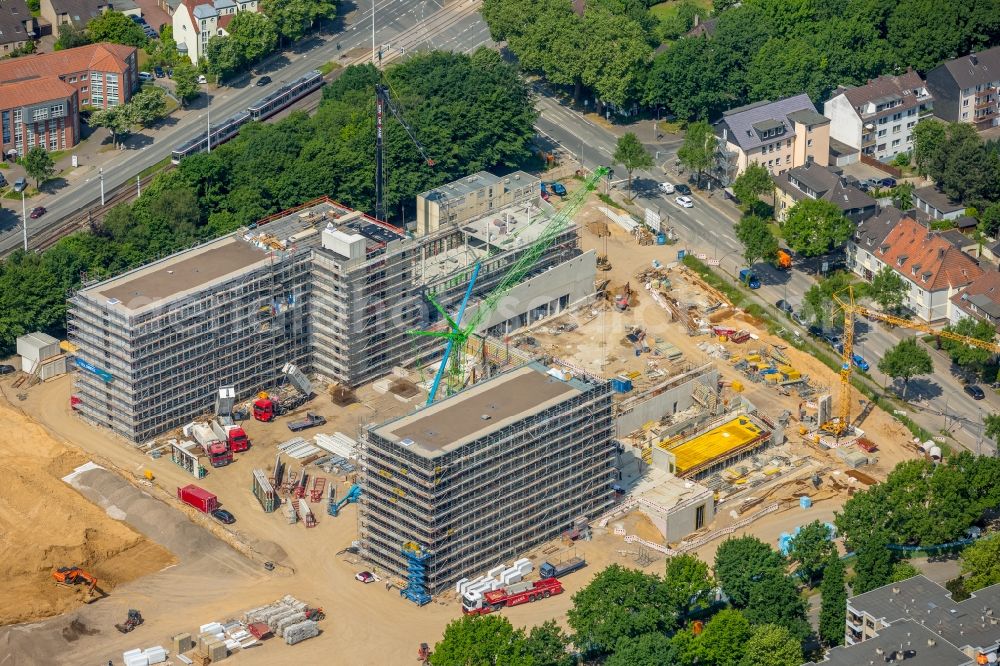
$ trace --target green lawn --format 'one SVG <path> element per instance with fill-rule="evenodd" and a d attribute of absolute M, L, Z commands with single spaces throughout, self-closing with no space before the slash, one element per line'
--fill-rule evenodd
<path fill-rule="evenodd" d="M 677 7 L 680 3 L 680 0 L 668 0 L 650 7 L 650 11 L 657 19 L 664 20 L 670 18 L 677 12 Z M 692 0 L 698 5 L 706 9 L 711 10 L 712 6 L 712 0 Z"/>

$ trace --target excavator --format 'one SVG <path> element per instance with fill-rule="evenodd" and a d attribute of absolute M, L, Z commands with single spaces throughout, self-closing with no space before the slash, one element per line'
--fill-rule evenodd
<path fill-rule="evenodd" d="M 97 588 L 98 579 L 88 572 L 78 567 L 62 567 L 51 573 L 57 584 L 69 587 L 80 584 L 87 584 L 87 597 L 86 602 L 89 603 L 95 600 L 101 596 L 101 591 Z"/>

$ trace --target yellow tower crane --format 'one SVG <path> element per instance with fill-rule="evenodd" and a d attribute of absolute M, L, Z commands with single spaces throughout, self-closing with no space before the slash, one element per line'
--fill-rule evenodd
<path fill-rule="evenodd" d="M 853 362 L 854 315 L 860 315 L 901 327 L 924 332 L 939 337 L 982 348 L 995 353 L 1000 353 L 1000 344 L 995 343 L 936 329 L 928 325 L 885 314 L 854 303 L 853 287 L 848 287 L 845 291 L 832 295 L 833 301 L 844 311 L 844 325 L 842 363 L 840 370 L 840 378 L 841 388 L 838 409 L 838 419 L 822 425 L 822 429 L 838 437 L 850 428 L 851 391 L 850 380 Z M 840 297 L 846 292 L 846 300 Z"/>

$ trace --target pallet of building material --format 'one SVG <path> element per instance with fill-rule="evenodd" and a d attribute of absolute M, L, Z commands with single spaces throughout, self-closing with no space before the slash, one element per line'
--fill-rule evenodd
<path fill-rule="evenodd" d="M 308 443 L 304 438 L 300 436 L 296 436 L 280 444 L 276 447 L 278 451 L 285 452 L 292 448 Z"/>
<path fill-rule="evenodd" d="M 270 629 L 277 635 L 279 626 L 284 619 L 300 616 L 304 619 L 304 615 L 301 611 L 284 606 L 281 611 L 268 618 L 267 623 Z"/>
<path fill-rule="evenodd" d="M 335 455 L 342 456 L 345 458 L 357 458 L 357 441 L 341 432 L 335 432 L 331 434 L 317 434 L 313 439 L 314 443 L 319 447 Z"/>
<path fill-rule="evenodd" d="M 303 499 L 299 506 L 301 516 L 306 528 L 316 527 L 317 523 L 315 516 L 306 502 Z"/>
<path fill-rule="evenodd" d="M 317 623 L 310 620 L 305 620 L 286 629 L 284 637 L 286 644 L 293 645 L 318 635 L 319 631 Z"/>
<path fill-rule="evenodd" d="M 252 473 L 252 492 L 266 513 L 274 512 L 278 505 L 278 498 L 271 484 L 268 480 L 263 470 L 258 469 L 254 469 Z"/>
<path fill-rule="evenodd" d="M 293 614 L 282 617 L 276 624 L 274 630 L 275 635 L 284 639 L 286 629 L 305 620 L 305 613 L 301 611 L 295 611 Z"/>
<path fill-rule="evenodd" d="M 293 502 L 287 503 L 285 506 L 285 511 L 286 517 L 288 524 L 295 524 L 298 520 L 297 504 L 298 500 L 293 500 Z"/>

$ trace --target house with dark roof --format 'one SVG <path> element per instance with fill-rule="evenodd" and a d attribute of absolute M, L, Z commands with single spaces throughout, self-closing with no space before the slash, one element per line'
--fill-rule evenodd
<path fill-rule="evenodd" d="M 1000 85 L 1000 46 L 988 50 L 963 56 L 946 62 L 929 71 L 926 76 L 928 90 L 935 99 L 934 111 L 936 116 L 946 121 L 974 123 L 978 130 L 1000 125 L 1000 95 L 997 90 Z"/>
<path fill-rule="evenodd" d="M 257 0 L 183 0 L 172 12 L 173 34 L 179 53 L 190 58 L 193 64 L 197 65 L 206 54 L 207 43 L 212 36 L 228 36 L 226 28 L 236 13 L 243 11 L 259 12 Z"/>
<path fill-rule="evenodd" d="M 951 313 L 951 298 L 984 273 L 976 260 L 956 247 L 938 233 L 910 217 L 903 216 L 892 228 L 871 255 L 870 272 L 875 274 L 886 265 L 899 274 L 907 284 L 907 288 L 904 305 L 910 309 L 921 319 L 928 323 L 949 320 Z"/>
<path fill-rule="evenodd" d="M 25 0 L 0 0 L 0 58 L 24 46 L 27 42 L 32 41 L 40 35 L 37 20 L 31 14 Z"/>
<path fill-rule="evenodd" d="M 695 14 L 694 26 L 684 35 L 688 37 L 710 37 L 714 36 L 716 30 L 718 19 L 717 17 L 701 20 L 700 14 Z"/>
<path fill-rule="evenodd" d="M 894 207 L 887 207 L 876 215 L 863 221 L 857 226 L 853 235 L 846 245 L 846 255 L 847 265 L 855 274 L 870 282 L 883 264 L 874 256 L 877 249 L 881 247 L 888 235 L 904 216 L 903 212 Z"/>
<path fill-rule="evenodd" d="M 959 293 L 953 296 L 951 300 L 953 306 L 950 319 L 952 323 L 957 323 L 960 319 L 969 317 L 988 322 L 1000 331 L 1000 271 L 989 270 L 967 286 Z"/>
<path fill-rule="evenodd" d="M 925 213 L 931 218 L 937 220 L 957 220 L 965 215 L 966 207 L 961 203 L 953 200 L 934 186 L 932 185 L 915 189 L 912 195 L 914 206 Z"/>
<path fill-rule="evenodd" d="M 79 109 L 83 105 L 107 108 L 127 103 L 138 84 L 136 48 L 118 44 L 100 43 L 50 53 L 38 54 L 0 61 L 0 145 L 3 155 L 23 155 L 37 145 L 51 151 L 69 148 L 77 143 L 79 136 Z"/>
<path fill-rule="evenodd" d="M 815 662 L 809 662 L 804 666 L 883 666 L 887 664 L 901 664 L 905 666 L 975 666 L 975 659 L 945 640 L 932 629 L 923 625 L 912 619 L 901 619 L 884 625 L 877 631 L 873 631 L 865 641 L 835 647 L 829 650 L 822 659 Z"/>
<path fill-rule="evenodd" d="M 40 0 L 40 13 L 54 28 L 71 23 L 80 27 L 84 26 L 91 20 L 108 11 L 116 11 L 130 15 L 141 16 L 141 11 L 132 0 Z"/>
<path fill-rule="evenodd" d="M 713 125 L 719 146 L 719 160 L 712 174 L 724 186 L 729 185 L 752 161 L 764 166 L 775 176 L 810 161 L 826 167 L 829 157 L 829 119 L 819 113 L 807 95 L 803 94 L 772 102 L 765 101 L 729 110 Z"/>
<path fill-rule="evenodd" d="M 824 106 L 824 115 L 831 119 L 830 132 L 831 138 L 850 146 L 864 155 L 884 162 L 913 148 L 913 128 L 920 119 L 932 114 L 933 98 L 918 74 L 910 70 L 899 76 L 887 75 L 871 80 L 865 85 L 854 87 L 838 87 Z"/>
<path fill-rule="evenodd" d="M 786 171 L 774 177 L 776 188 L 776 216 L 779 221 L 785 221 L 789 210 L 795 203 L 804 199 L 822 199 L 833 203 L 849 219 L 857 224 L 875 215 L 877 211 L 877 204 L 874 199 L 829 167 L 808 162 L 803 165 Z"/>

